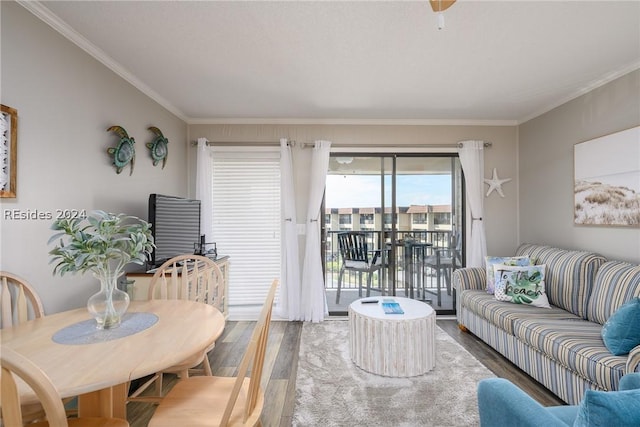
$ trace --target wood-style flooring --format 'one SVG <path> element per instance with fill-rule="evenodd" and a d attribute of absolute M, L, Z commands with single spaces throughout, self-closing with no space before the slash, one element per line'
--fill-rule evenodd
<path fill-rule="evenodd" d="M 295 396 L 295 383 L 302 322 L 285 322 L 273 321 L 271 328 L 263 378 L 266 400 L 265 408 L 262 415 L 262 423 L 264 427 L 287 427 L 291 425 Z M 560 405 L 564 403 L 541 385 L 471 333 L 460 331 L 454 319 L 438 319 L 436 323 L 497 376 L 511 380 L 544 406 Z M 214 375 L 225 376 L 233 376 L 243 354 L 255 322 L 228 322 L 224 333 L 217 342 L 216 346 L 209 356 Z M 145 403 L 128 403 L 128 417 L 131 427 L 146 427 L 155 407 Z M 166 389 L 170 388 L 176 381 L 175 377 L 166 375 Z"/>

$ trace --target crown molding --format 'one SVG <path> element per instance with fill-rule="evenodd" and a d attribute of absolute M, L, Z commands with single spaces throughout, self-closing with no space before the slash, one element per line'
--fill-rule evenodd
<path fill-rule="evenodd" d="M 173 114 L 185 122 L 187 122 L 187 118 L 182 111 L 181 111 L 127 70 L 107 54 L 89 41 L 51 11 L 39 1 L 16 0 L 23 7 L 63 36 L 86 52 L 133 86 Z"/>
<path fill-rule="evenodd" d="M 577 91 L 567 96 L 560 99 L 535 113 L 529 115 L 517 121 L 518 126 L 519 125 L 538 117 L 558 107 L 571 101 L 596 89 L 616 79 L 636 70 L 640 69 L 640 61 L 635 61 L 630 64 L 618 70 L 607 73 L 599 78 L 594 80 Z"/>
<path fill-rule="evenodd" d="M 199 118 L 192 118 L 187 120 L 188 125 L 367 125 L 396 126 L 515 126 L 519 123 L 515 120 L 484 120 L 462 119 L 360 119 L 326 118 L 322 119 L 312 118 L 217 118 L 213 119 Z"/>

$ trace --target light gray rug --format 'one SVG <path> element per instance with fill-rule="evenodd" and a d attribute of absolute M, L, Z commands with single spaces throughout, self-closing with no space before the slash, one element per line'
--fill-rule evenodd
<path fill-rule="evenodd" d="M 476 392 L 477 383 L 481 379 L 495 376 L 440 328 L 436 328 L 436 367 L 425 375 L 409 378 L 389 378 L 368 373 L 355 366 L 351 360 L 349 352 L 349 334 L 347 321 L 327 321 L 320 323 L 304 323 L 302 332 L 296 383 L 296 399 L 292 425 L 296 427 L 320 426 L 325 427 L 381 426 L 390 427 L 444 426 L 479 426 Z"/>

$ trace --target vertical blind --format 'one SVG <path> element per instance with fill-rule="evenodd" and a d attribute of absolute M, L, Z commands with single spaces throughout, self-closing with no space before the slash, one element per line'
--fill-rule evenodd
<path fill-rule="evenodd" d="M 236 151 L 221 148 L 214 151 L 213 160 L 212 192 L 213 234 L 219 255 L 230 255 L 229 288 L 228 302 L 230 306 L 246 306 L 263 304 L 272 280 L 280 277 L 281 239 L 280 161 L 278 151 Z"/>

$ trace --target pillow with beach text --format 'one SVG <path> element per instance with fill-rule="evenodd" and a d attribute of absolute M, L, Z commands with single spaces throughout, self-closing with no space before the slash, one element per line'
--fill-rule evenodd
<path fill-rule="evenodd" d="M 506 257 L 490 256 L 485 256 L 486 272 L 486 289 L 488 294 L 494 294 L 495 280 L 494 265 L 498 264 L 514 266 L 527 266 L 531 264 L 529 256 Z"/>
<path fill-rule="evenodd" d="M 497 300 L 506 301 L 518 304 L 532 305 L 537 307 L 550 308 L 547 296 L 545 290 L 545 264 L 539 265 L 522 267 L 494 264 L 495 280 L 495 291 L 494 295 Z"/>

